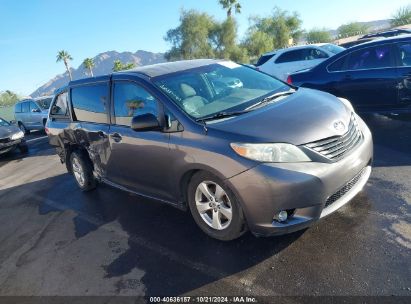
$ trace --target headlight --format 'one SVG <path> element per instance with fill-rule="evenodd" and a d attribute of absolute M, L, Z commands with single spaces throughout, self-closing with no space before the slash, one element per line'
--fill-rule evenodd
<path fill-rule="evenodd" d="M 18 131 L 20 132 L 14 134 L 11 136 L 11 140 L 16 140 L 20 139 L 24 137 L 24 133 L 22 131 Z"/>
<path fill-rule="evenodd" d="M 280 143 L 253 144 L 241 143 L 230 143 L 232 149 L 238 154 L 246 158 L 258 161 L 265 162 L 306 162 L 311 161 L 309 157 L 300 149 L 292 144 Z"/>
<path fill-rule="evenodd" d="M 350 101 L 347 99 L 341 97 L 337 97 L 345 106 L 353 112 L 355 112 L 355 111 Z"/>

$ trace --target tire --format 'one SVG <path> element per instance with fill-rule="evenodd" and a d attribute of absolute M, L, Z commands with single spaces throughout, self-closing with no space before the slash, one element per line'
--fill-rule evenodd
<path fill-rule="evenodd" d="M 96 188 L 96 181 L 93 175 L 93 171 L 91 161 L 86 156 L 84 152 L 80 151 L 73 151 L 70 156 L 70 163 L 72 172 L 79 187 L 83 192 L 87 192 Z"/>
<path fill-rule="evenodd" d="M 28 145 L 25 143 L 21 144 L 18 146 L 18 147 L 21 153 L 26 154 L 24 153 L 28 153 Z"/>
<path fill-rule="evenodd" d="M 231 190 L 217 177 L 207 172 L 198 172 L 192 178 L 189 183 L 187 192 L 188 196 L 188 202 L 191 213 L 198 226 L 208 235 L 213 238 L 224 241 L 229 241 L 238 238 L 247 231 L 246 221 L 240 204 Z M 231 210 L 231 219 L 230 213 Z"/>
<path fill-rule="evenodd" d="M 30 134 L 30 130 L 26 129 L 26 128 L 22 122 L 19 122 L 18 125 L 20 129 L 25 135 L 29 135 Z"/>

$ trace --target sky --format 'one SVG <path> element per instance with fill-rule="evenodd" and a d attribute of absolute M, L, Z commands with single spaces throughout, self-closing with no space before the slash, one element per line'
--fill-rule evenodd
<path fill-rule="evenodd" d="M 164 52 L 170 47 L 163 39 L 168 29 L 178 27 L 181 9 L 194 9 L 204 11 L 222 21 L 225 17 L 225 13 L 218 4 L 218 0 L 89 0 L 0 0 L 0 91 L 11 90 L 21 95 L 28 95 L 55 76 L 65 71 L 63 63 L 56 63 L 56 55 L 59 50 L 67 50 L 73 58 L 71 65 L 77 68 L 85 57 L 93 57 L 100 53 L 111 50 L 135 52 L 140 49 L 155 52 Z M 275 6 L 288 11 L 297 11 L 303 21 L 303 29 L 322 28 L 336 29 L 339 25 L 354 21 L 369 21 L 390 18 L 399 7 L 411 4 L 411 0 L 345 0 L 341 1 L 319 0 L 239 0 L 242 6 L 242 13 L 236 16 L 239 26 L 240 37 L 244 34 L 249 24 L 249 16 L 268 16 Z"/>

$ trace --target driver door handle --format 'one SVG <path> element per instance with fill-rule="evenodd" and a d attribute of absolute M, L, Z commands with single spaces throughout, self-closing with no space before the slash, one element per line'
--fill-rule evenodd
<path fill-rule="evenodd" d="M 122 138 L 122 137 L 119 133 L 115 132 L 115 133 L 110 134 L 111 138 L 116 142 L 118 143 L 121 142 Z"/>

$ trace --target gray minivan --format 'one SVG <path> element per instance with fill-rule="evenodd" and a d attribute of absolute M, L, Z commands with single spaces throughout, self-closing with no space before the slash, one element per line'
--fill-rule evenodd
<path fill-rule="evenodd" d="M 288 233 L 310 226 L 316 221 L 332 213 L 350 201 L 365 185 L 370 175 L 373 153 L 372 136 L 367 126 L 354 111 L 349 101 L 315 90 L 293 87 L 268 75 L 230 61 L 204 59 L 157 64 L 109 75 L 71 81 L 68 86 L 57 90 L 46 125 L 50 144 L 56 147 L 61 160 L 75 179 L 82 191 L 94 189 L 97 181 L 190 211 L 197 225 L 211 237 L 221 240 L 233 240 L 249 229 L 256 235 L 272 235 Z M 236 80 L 242 85 L 231 85 L 227 79 Z"/>
<path fill-rule="evenodd" d="M 27 134 L 32 130 L 44 130 L 45 125 L 47 120 L 50 104 L 54 96 L 43 96 L 38 98 L 32 99 L 25 99 L 18 102 L 15 106 L 15 119 L 17 124 L 22 131 Z"/>

